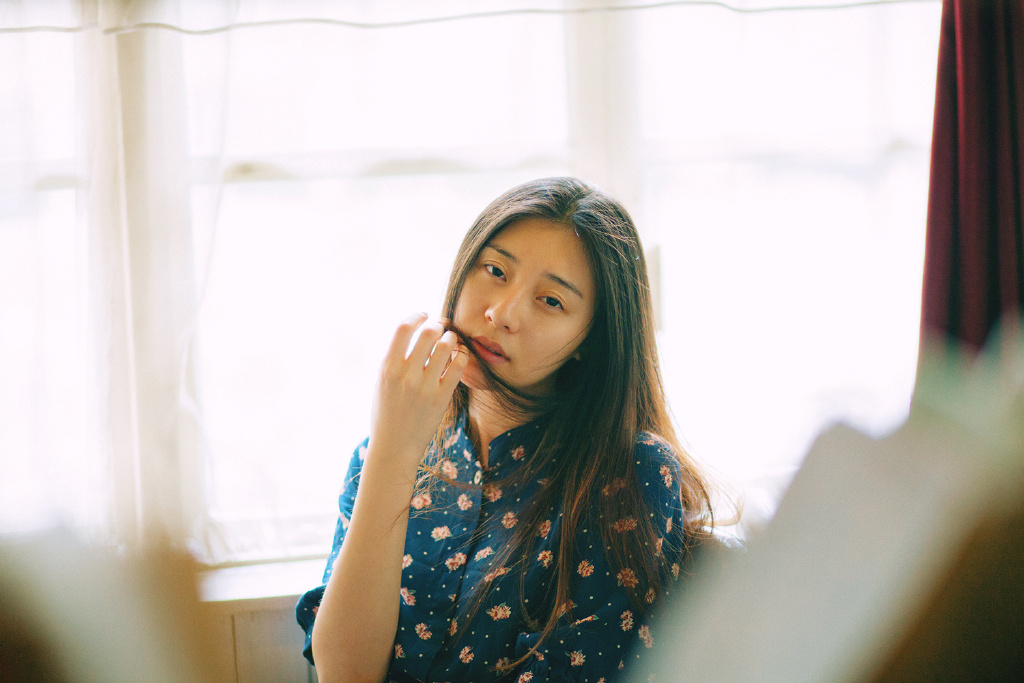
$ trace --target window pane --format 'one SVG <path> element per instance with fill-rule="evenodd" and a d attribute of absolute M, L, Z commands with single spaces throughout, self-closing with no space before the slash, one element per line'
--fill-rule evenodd
<path fill-rule="evenodd" d="M 193 187 L 193 227 L 201 300 L 198 372 L 211 479 L 212 561 L 323 552 L 333 526 L 335 501 L 351 450 L 367 435 L 370 403 L 380 360 L 395 326 L 411 312 L 425 310 L 437 315 L 451 263 L 461 238 L 484 205 L 513 184 L 538 176 L 566 173 L 568 134 L 563 19 L 557 16 L 457 22 L 367 31 L 320 25 L 279 25 L 183 39 L 192 154 L 217 158 L 222 142 L 230 176 L 263 179 Z M 224 138 L 215 123 L 227 88 Z"/>
<path fill-rule="evenodd" d="M 485 204 L 506 189 L 533 176 L 565 173 L 564 169 L 549 168 L 529 172 L 233 184 L 226 186 L 202 307 L 199 364 L 202 403 L 212 467 L 212 516 L 221 529 L 224 546 L 213 548 L 214 559 L 267 556 L 322 552 L 333 528 L 336 500 L 351 451 L 368 433 L 370 407 L 377 371 L 394 329 L 408 315 L 422 310 L 438 316 L 450 267 L 463 235 Z"/>
<path fill-rule="evenodd" d="M 96 433 L 88 428 L 99 411 L 89 397 L 95 348 L 89 341 L 85 245 L 77 228 L 74 190 L 61 190 L 24 195 L 21 205 L 7 204 L 0 220 L 0 352 L 5 360 L 0 365 L 0 482 L 0 532 L 60 521 L 82 527 L 105 519 L 103 507 L 107 490 L 96 460 Z"/>
<path fill-rule="evenodd" d="M 88 244 L 78 202 L 75 156 L 82 111 L 77 107 L 75 35 L 36 32 L 3 35 L 0 46 L 0 158 L 0 532 L 57 522 L 92 529 L 106 521 L 107 487 L 99 458 L 98 406 L 93 397 L 97 348 L 90 316 Z M 65 23 L 67 6 L 54 6 L 50 15 L 17 10 L 7 19 L 15 25 L 43 19 Z"/>
<path fill-rule="evenodd" d="M 937 3 L 895 7 L 742 15 L 715 8 L 677 8 L 638 14 L 642 130 L 646 139 L 682 144 L 689 153 L 841 153 L 856 156 L 891 143 L 894 137 L 912 145 L 929 145 L 941 5 Z"/>
<path fill-rule="evenodd" d="M 336 152 L 354 149 L 409 150 L 444 147 L 527 145 L 531 148 L 563 143 L 567 138 L 563 27 L 559 17 L 446 23 L 375 31 L 362 31 L 331 26 L 301 25 L 236 30 L 231 33 L 231 60 L 226 152 L 231 159 L 264 155 Z M 213 49 L 208 42 L 191 50 L 189 74 L 200 81 L 208 80 L 202 55 Z M 209 153 L 201 139 L 192 140 L 197 153 Z"/>
<path fill-rule="evenodd" d="M 745 489 L 751 522 L 768 516 L 811 441 L 830 421 L 844 420 L 875 434 L 895 426 L 906 417 L 916 367 L 929 155 L 940 8 L 939 4 L 745 16 L 710 8 L 643 13 L 640 52 L 642 128 L 652 161 L 644 178 L 645 214 L 652 239 L 660 243 L 663 315 L 662 354 L 673 410 L 696 454 Z"/>

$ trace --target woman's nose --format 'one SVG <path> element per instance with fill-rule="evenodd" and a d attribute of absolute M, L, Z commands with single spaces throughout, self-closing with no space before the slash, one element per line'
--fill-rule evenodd
<path fill-rule="evenodd" d="M 485 313 L 487 318 L 496 328 L 502 328 L 508 332 L 513 333 L 518 330 L 522 315 L 522 292 L 506 290 L 503 295 L 494 300 Z"/>

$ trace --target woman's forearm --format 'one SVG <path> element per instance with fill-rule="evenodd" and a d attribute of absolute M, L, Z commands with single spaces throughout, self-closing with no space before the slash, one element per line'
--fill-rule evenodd
<path fill-rule="evenodd" d="M 372 407 L 370 436 L 350 523 L 316 616 L 312 633 L 312 651 L 321 683 L 384 680 L 389 665 L 398 622 L 402 564 L 410 505 L 418 466 L 441 421 L 468 362 L 469 354 L 458 345 L 458 337 L 438 322 L 426 323 L 426 313 L 408 317 L 397 329 L 382 365 Z"/>
<path fill-rule="evenodd" d="M 390 661 L 398 622 L 403 552 L 415 473 L 398 474 L 373 452 L 371 447 L 366 456 L 350 524 L 317 613 L 312 634 L 313 655 L 320 683 L 384 680 Z"/>

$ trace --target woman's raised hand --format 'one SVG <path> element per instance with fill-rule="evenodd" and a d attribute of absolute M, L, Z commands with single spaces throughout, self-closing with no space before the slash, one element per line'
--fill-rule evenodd
<path fill-rule="evenodd" d="M 434 436 L 469 361 L 469 352 L 459 344 L 457 335 L 437 322 L 426 322 L 426 314 L 418 314 L 407 319 L 398 327 L 382 365 L 373 401 L 369 447 L 371 459 L 384 459 L 413 477 L 425 450 Z M 417 329 L 420 333 L 407 356 L 406 352 Z"/>
<path fill-rule="evenodd" d="M 311 642 L 320 680 L 385 680 L 391 658 L 398 624 L 402 563 L 409 514 L 417 468 L 446 411 L 468 362 L 469 352 L 458 345 L 458 337 L 435 322 L 427 323 L 425 314 L 408 318 L 398 328 L 382 364 L 372 406 L 370 439 L 346 536 L 336 559 L 315 620 Z"/>

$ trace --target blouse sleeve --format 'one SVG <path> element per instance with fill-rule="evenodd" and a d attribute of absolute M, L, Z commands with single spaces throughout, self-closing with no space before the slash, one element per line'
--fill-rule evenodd
<path fill-rule="evenodd" d="M 611 566 L 603 550 L 600 530 L 592 524 L 578 533 L 577 545 L 581 559 L 577 567 L 570 608 L 564 625 L 560 625 L 525 663 L 515 679 L 520 683 L 547 681 L 607 682 L 619 679 L 624 668 L 652 652 L 658 643 L 649 623 L 654 605 L 668 595 L 679 576 L 683 542 L 682 511 L 679 464 L 666 447 L 652 439 L 641 437 L 635 448 L 637 478 L 653 525 L 659 532 L 658 547 L 650 550 L 660 557 L 662 592 L 658 596 L 652 587 L 642 597 L 643 609 L 632 604 L 625 587 L 639 584 L 639 568 Z M 516 657 L 526 654 L 540 639 L 540 633 L 519 634 L 516 646 Z M 627 518 L 613 522 L 613 533 L 632 533 L 638 520 Z"/>
<path fill-rule="evenodd" d="M 303 594 L 297 602 L 295 610 L 297 622 L 305 633 L 303 654 L 309 662 L 313 664 L 311 637 L 315 617 L 346 533 L 354 506 L 359 479 L 368 441 L 364 440 L 352 455 L 339 499 L 339 513 L 334 535 L 332 549 L 327 562 L 321 585 Z"/>

